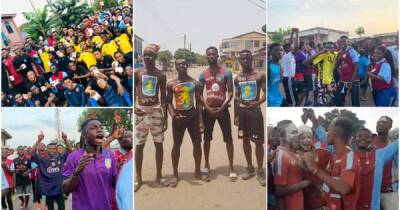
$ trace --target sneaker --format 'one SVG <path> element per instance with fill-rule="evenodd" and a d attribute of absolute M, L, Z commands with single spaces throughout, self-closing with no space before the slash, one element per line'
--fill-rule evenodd
<path fill-rule="evenodd" d="M 265 185 L 266 187 L 266 179 L 264 171 L 260 171 L 262 172 L 258 172 L 257 175 L 256 179 L 259 181 L 260 185 L 264 187 Z"/>

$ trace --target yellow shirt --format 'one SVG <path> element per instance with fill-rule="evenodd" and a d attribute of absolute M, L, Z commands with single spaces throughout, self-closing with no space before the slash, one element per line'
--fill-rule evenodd
<path fill-rule="evenodd" d="M 97 47 L 97 43 L 100 43 L 98 44 L 103 45 L 104 42 L 103 41 L 100 36 L 97 35 L 92 38 L 92 43 L 93 43 L 95 47 Z"/>
<path fill-rule="evenodd" d="M 81 53 L 78 59 L 79 62 L 83 61 L 86 65 L 88 69 L 93 65 L 96 65 L 97 62 L 95 57 L 93 53 L 89 52 L 84 52 L 82 53 Z"/>
<path fill-rule="evenodd" d="M 319 73 L 318 71 L 318 76 L 317 78 L 319 82 L 321 79 L 321 74 L 322 76 L 322 84 L 326 85 L 330 84 L 334 81 L 333 72 L 335 65 L 337 57 L 338 56 L 334 53 L 330 52 L 326 52 L 326 53 L 321 54 L 314 58 L 313 63 L 315 65 L 319 64 L 322 65 L 318 67 Z"/>
<path fill-rule="evenodd" d="M 118 51 L 118 46 L 113 40 L 108 43 L 104 43 L 102 47 L 101 52 L 104 55 L 110 55 L 115 61 L 114 54 L 114 53 Z"/>
<path fill-rule="evenodd" d="M 127 54 L 125 53 L 132 52 L 133 50 L 132 45 L 128 36 L 124 33 L 122 34 L 118 37 L 113 40 L 118 44 L 119 41 L 119 47 L 122 53 Z"/>
<path fill-rule="evenodd" d="M 42 61 L 46 74 L 47 73 L 51 72 L 50 64 L 49 53 L 45 51 L 41 52 L 39 52 L 39 56 Z"/>

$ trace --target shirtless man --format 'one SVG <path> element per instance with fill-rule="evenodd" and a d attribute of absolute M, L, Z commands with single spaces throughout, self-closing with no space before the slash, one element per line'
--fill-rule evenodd
<path fill-rule="evenodd" d="M 173 137 L 174 142 L 171 154 L 173 167 L 173 173 L 174 177 L 169 184 L 172 187 L 176 187 L 179 179 L 178 172 L 178 168 L 180 153 L 180 149 L 183 139 L 186 128 L 187 129 L 191 138 L 193 146 L 193 154 L 195 162 L 195 170 L 194 175 L 197 180 L 202 178 L 200 170 L 201 156 L 201 134 L 204 129 L 201 109 L 200 86 L 198 82 L 187 74 L 187 69 L 188 65 L 185 59 L 176 59 L 175 64 L 178 73 L 178 77 L 167 84 L 167 95 L 168 109 L 172 119 Z"/>
<path fill-rule="evenodd" d="M 157 57 L 157 53 L 159 49 L 158 45 L 153 44 L 147 46 L 144 50 L 144 56 L 145 68 L 139 70 L 135 72 L 135 87 L 135 101 L 137 101 L 134 109 L 136 117 L 135 128 L 135 138 L 136 142 L 135 157 L 136 175 L 135 192 L 140 188 L 143 182 L 142 179 L 142 173 L 143 151 L 149 130 L 151 132 L 156 150 L 156 168 L 157 172 L 156 179 L 156 183 L 158 187 L 163 187 L 162 174 L 163 152 L 163 147 L 164 133 L 167 128 L 167 115 L 166 92 L 166 75 L 158 69 L 156 68 L 155 63 Z"/>
<path fill-rule="evenodd" d="M 245 174 L 242 178 L 243 180 L 247 180 L 254 176 L 256 173 L 252 163 L 252 151 L 250 141 L 253 141 L 256 145 L 256 156 L 258 169 L 257 174 L 257 179 L 263 187 L 266 185 L 264 169 L 263 170 L 264 150 L 264 131 L 263 118 L 260 106 L 266 99 L 265 91 L 266 87 L 266 77 L 265 73 L 254 70 L 252 66 L 252 53 L 248 50 L 244 50 L 240 53 L 239 60 L 243 69 L 235 79 L 234 81 L 235 89 L 235 117 L 234 124 L 238 126 L 238 131 L 239 139 L 243 139 L 243 149 L 247 163 L 247 169 Z M 261 90 L 265 93 L 260 98 Z"/>

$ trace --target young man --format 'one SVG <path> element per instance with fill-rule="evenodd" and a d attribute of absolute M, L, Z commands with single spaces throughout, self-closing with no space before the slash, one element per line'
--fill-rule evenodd
<path fill-rule="evenodd" d="M 38 186 L 38 194 L 46 196 L 46 205 L 49 210 L 54 210 L 54 202 L 56 202 L 59 210 L 64 210 L 65 208 L 63 193 L 61 188 L 63 179 L 62 175 L 65 162 L 69 153 L 73 151 L 71 146 L 68 141 L 66 134 L 62 131 L 62 138 L 67 147 L 68 152 L 61 155 L 57 153 L 57 143 L 51 143 L 47 145 L 48 157 L 42 157 L 37 150 L 39 144 L 44 140 L 44 135 L 42 131 L 38 136 L 36 143 L 32 147 L 33 161 L 37 164 L 39 169 Z"/>
<path fill-rule="evenodd" d="M 291 106 L 295 106 L 294 89 L 294 79 L 296 67 L 296 63 L 295 58 L 293 52 L 293 46 L 292 42 L 293 36 L 294 31 L 292 31 L 291 40 L 291 42 L 284 45 L 283 47 L 285 52 L 282 58 L 283 74 L 283 81 L 282 81 L 285 92 L 286 103 Z"/>
<path fill-rule="evenodd" d="M 187 129 L 191 138 L 193 146 L 193 153 L 195 164 L 195 170 L 194 175 L 197 180 L 202 178 L 200 170 L 201 156 L 201 133 L 204 129 L 202 115 L 201 111 L 200 86 L 198 82 L 187 74 L 188 65 L 185 59 L 176 59 L 175 64 L 178 73 L 178 77 L 167 83 L 167 95 L 168 109 L 172 119 L 173 137 L 174 142 L 171 154 L 173 167 L 173 175 L 174 177 L 170 183 L 170 187 L 176 187 L 179 180 L 178 169 L 180 154 L 180 148 L 183 141 L 185 130 Z"/>
<path fill-rule="evenodd" d="M 12 195 L 14 187 L 14 181 L 13 179 L 14 173 L 11 169 L 12 161 L 7 159 L 8 154 L 8 150 L 6 148 L 2 148 L 1 153 L 2 169 L 6 178 L 6 182 L 8 186 L 8 189 L 6 193 L 2 193 L 1 200 L 3 209 L 7 209 L 7 207 L 11 210 L 13 209 L 13 206 Z M 1 183 L 4 184 L 6 183 Z"/>
<path fill-rule="evenodd" d="M 84 144 L 82 148 L 70 154 L 65 164 L 63 173 L 64 179 L 62 185 L 63 193 L 67 194 L 72 192 L 72 209 L 77 210 L 97 209 L 98 210 L 111 210 L 112 202 L 112 192 L 117 172 L 117 165 L 113 151 L 101 147 L 103 146 L 105 134 L 104 133 L 102 124 L 96 119 L 87 119 L 81 126 L 81 134 Z"/>
<path fill-rule="evenodd" d="M 268 107 L 279 107 L 283 105 L 284 101 L 283 96 L 282 96 L 280 91 L 281 79 L 281 68 L 280 61 L 282 57 L 283 53 L 283 49 L 281 45 L 276 43 L 272 44 L 271 43 L 270 49 L 272 56 L 272 58 L 268 65 L 268 101 L 267 103 Z"/>
<path fill-rule="evenodd" d="M 8 78 L 12 85 L 14 90 L 19 93 L 24 93 L 26 90 L 24 83 L 23 76 L 22 72 L 19 71 L 17 66 L 16 68 L 13 63 L 15 58 L 9 54 L 9 51 L 3 47 L 1 56 L 2 58 L 2 63 L 5 65 L 8 72 Z"/>
<path fill-rule="evenodd" d="M 233 91 L 232 72 L 218 65 L 218 57 L 219 57 L 217 48 L 213 47 L 206 48 L 206 54 L 209 67 L 200 74 L 199 80 L 201 91 L 200 95 L 203 95 L 204 88 L 206 93 L 203 101 L 204 109 L 203 115 L 204 125 L 204 145 L 205 169 L 202 170 L 206 181 L 210 181 L 210 166 L 209 159 L 211 142 L 213 138 L 213 130 L 216 120 L 219 124 L 223 135 L 223 141 L 225 142 L 229 161 L 229 176 L 232 181 L 236 181 L 237 177 L 233 165 L 234 148 L 232 139 L 231 124 L 231 119 L 228 107 L 233 95 Z"/>
<path fill-rule="evenodd" d="M 359 60 L 358 55 L 354 48 L 349 45 L 349 41 L 347 36 L 342 36 L 338 41 L 340 49 L 338 56 L 338 60 L 335 66 L 335 71 L 339 72 L 339 80 L 335 96 L 336 106 L 345 106 L 345 99 L 348 91 L 352 92 L 351 93 L 351 99 L 352 101 L 351 106 L 360 106 L 359 89 L 360 91 L 360 80 L 358 74 L 358 64 Z"/>
<path fill-rule="evenodd" d="M 145 68 L 136 71 L 134 76 L 135 80 L 135 95 L 137 103 L 134 109 L 136 115 L 135 130 L 136 147 L 135 152 L 135 159 L 136 175 L 135 192 L 140 188 L 143 182 L 142 179 L 142 173 L 143 151 L 149 130 L 151 132 L 156 150 L 156 169 L 157 171 L 156 182 L 159 187 L 165 186 L 162 179 L 163 148 L 164 134 L 167 128 L 167 116 L 166 93 L 166 75 L 158 69 L 156 68 L 155 63 L 159 49 L 158 45 L 152 44 L 154 45 L 148 45 L 144 50 L 144 54 Z"/>
<path fill-rule="evenodd" d="M 398 160 L 391 158 L 393 159 L 384 165 L 383 172 L 382 180 L 378 180 L 382 183 L 381 190 L 381 207 L 385 210 L 398 209 L 398 204 L 397 200 L 398 196 Z M 389 132 L 392 127 L 393 120 L 387 116 L 383 116 L 379 118 L 376 126 L 376 130 L 378 134 L 372 141 L 373 146 L 378 149 L 383 148 L 390 144 L 389 137 Z"/>
<path fill-rule="evenodd" d="M 103 99 L 104 99 L 108 106 L 113 107 L 129 106 L 130 107 L 132 106 L 132 102 L 127 91 L 122 85 L 120 79 L 116 75 L 112 75 L 110 76 L 111 82 L 106 76 L 97 78 L 97 84 L 100 89 L 101 89 L 103 93 L 101 95 Z"/>
<path fill-rule="evenodd" d="M 303 180 L 300 162 L 297 157 L 295 151 L 297 146 L 298 136 L 298 131 L 295 125 L 290 121 L 280 121 L 277 126 L 282 134 L 280 138 L 281 142 L 273 161 L 273 167 L 274 185 L 277 198 L 278 196 L 281 200 L 281 209 L 290 210 L 304 210 L 304 198 L 303 189 L 311 185 L 311 181 L 307 180 Z"/>
<path fill-rule="evenodd" d="M 28 208 L 30 194 L 32 194 L 32 187 L 31 182 L 29 176 L 29 174 L 31 170 L 31 160 L 25 157 L 25 151 L 23 146 L 19 146 L 17 149 L 18 155 L 18 157 L 13 160 L 13 164 L 11 167 L 11 171 L 12 169 L 15 173 L 15 186 L 16 194 L 20 200 L 21 202 L 21 208 Z"/>
<path fill-rule="evenodd" d="M 86 96 L 83 88 L 81 85 L 74 83 L 72 79 L 68 77 L 65 77 L 63 81 L 66 88 L 64 92 L 64 96 L 67 102 L 67 106 L 72 107 L 85 107 L 87 102 Z"/>
<path fill-rule="evenodd" d="M 349 146 L 349 142 L 351 137 L 352 127 L 352 122 L 348 119 L 344 117 L 336 117 L 331 123 L 328 129 L 328 134 L 327 143 L 334 146 L 335 150 L 335 154 L 333 156 L 331 161 L 330 174 L 320 169 L 315 162 L 316 155 L 312 152 L 305 153 L 302 158 L 304 161 L 309 171 L 324 182 L 324 189 L 327 193 L 327 204 L 326 206 L 327 210 L 353 210 L 357 209 L 357 204 L 360 194 L 361 178 L 360 169 L 361 171 L 360 161 L 357 155 L 353 152 Z"/>
<path fill-rule="evenodd" d="M 328 98 L 335 90 L 335 83 L 333 75 L 334 68 L 336 63 L 337 56 L 334 52 L 334 45 L 332 42 L 328 42 L 326 45 L 324 50 L 311 57 L 307 62 L 308 63 L 314 65 L 319 65 L 317 77 L 317 100 L 319 100 L 314 103 L 320 106 L 326 106 L 328 102 Z"/>
<path fill-rule="evenodd" d="M 266 179 L 263 167 L 264 153 L 264 127 L 263 118 L 260 106 L 266 99 L 265 87 L 266 77 L 264 73 L 254 70 L 252 66 L 252 55 L 250 50 L 243 50 L 238 57 L 243 70 L 238 75 L 235 79 L 235 123 L 238 127 L 238 136 L 243 142 L 243 149 L 247 164 L 247 170 L 242 180 L 247 180 L 257 174 L 257 179 L 263 187 L 266 185 Z M 258 171 L 256 172 L 252 163 L 252 156 L 251 141 L 255 143 L 256 146 L 255 151 L 257 162 Z M 261 90 L 263 91 L 263 95 L 261 97 Z"/>

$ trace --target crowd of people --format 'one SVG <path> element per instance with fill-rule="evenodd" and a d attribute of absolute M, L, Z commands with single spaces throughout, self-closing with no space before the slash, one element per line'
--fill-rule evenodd
<path fill-rule="evenodd" d="M 59 106 L 78 107 L 89 106 L 93 107 L 104 106 L 111 107 L 132 106 L 133 52 L 132 39 L 133 35 L 132 16 L 132 5 L 126 5 L 102 10 L 92 16 L 83 16 L 81 23 L 63 28 L 49 30 L 45 37 L 40 36 L 36 38 L 28 36 L 23 44 L 7 48 L 2 48 L 2 84 L 1 101 L 3 107 L 28 107 Z"/>
<path fill-rule="evenodd" d="M 232 98 L 234 98 L 234 125 L 238 126 L 238 138 L 243 142 L 243 149 L 247 164 L 247 169 L 241 179 L 248 180 L 255 176 L 262 186 L 267 185 L 263 167 L 264 153 L 264 130 L 263 119 L 260 105 L 266 100 L 265 88 L 266 77 L 265 73 L 255 70 L 252 66 L 252 53 L 247 50 L 240 52 L 239 60 L 243 70 L 234 78 L 231 71 L 221 67 L 218 63 L 218 48 L 210 47 L 205 50 L 209 66 L 200 75 L 197 80 L 188 74 L 188 63 L 185 59 L 179 58 L 175 60 L 175 67 L 178 74 L 168 81 L 165 73 L 156 68 L 155 64 L 160 46 L 152 44 L 145 47 L 143 57 L 145 67 L 135 71 L 135 106 L 135 165 L 136 169 L 135 192 L 143 185 L 142 171 L 143 159 L 143 152 L 147 137 L 150 131 L 154 141 L 156 157 L 156 184 L 161 187 L 177 187 L 180 178 L 178 170 L 180 155 L 180 149 L 186 129 L 187 129 L 193 145 L 194 169 L 194 178 L 209 182 L 211 170 L 209 157 L 215 122 L 218 121 L 223 135 L 223 140 L 226 146 L 229 163 L 229 178 L 233 183 L 238 177 L 233 165 L 234 149 L 232 134 L 232 123 L 229 109 Z M 168 182 L 162 176 L 164 132 L 168 129 L 168 114 L 172 120 L 172 132 L 173 144 L 171 155 L 173 170 L 173 178 Z M 253 166 L 251 141 L 256 144 L 255 153 L 257 161 L 257 169 Z M 204 140 L 204 168 L 201 169 L 202 153 L 202 136 Z"/>
<path fill-rule="evenodd" d="M 333 119 L 327 129 L 323 127 L 312 109 L 304 109 L 301 118 L 305 124 L 309 119 L 312 123 L 312 127 L 302 125 L 298 127 L 290 120 L 282 120 L 274 127 L 268 128 L 268 209 L 277 210 L 315 210 L 319 209 L 336 210 L 399 210 L 398 199 L 398 151 L 399 147 L 398 128 L 392 129 L 393 120 L 388 116 L 381 116 L 376 124 L 376 133 L 366 128 L 362 127 L 352 135 L 354 123 L 344 116 L 340 116 Z"/>
<path fill-rule="evenodd" d="M 351 106 L 357 107 L 361 105 L 360 101 L 368 101 L 371 94 L 375 106 L 383 107 L 394 106 L 398 106 L 398 65 L 399 59 L 398 42 L 384 45 L 379 39 L 373 38 L 368 38 L 352 41 L 346 36 L 341 36 L 336 43 L 332 42 L 319 43 L 303 41 L 299 42 L 298 32 L 298 28 L 293 28 L 289 42 L 282 45 L 278 43 L 271 44 L 269 48 L 268 63 L 268 106 L 272 107 L 287 106 L 347 106 L 346 97 L 351 98 Z"/>
<path fill-rule="evenodd" d="M 30 209 L 30 198 L 35 205 L 34 209 L 62 210 L 66 209 L 65 201 L 72 195 L 72 209 L 79 210 L 97 209 L 102 210 L 128 210 L 133 209 L 132 196 L 125 195 L 132 195 L 133 169 L 132 157 L 133 137 L 132 131 L 127 130 L 122 127 L 115 127 L 112 133 L 106 137 L 101 122 L 94 118 L 90 118 L 81 124 L 81 142 L 74 147 L 70 143 L 66 134 L 62 133 L 63 144 L 51 143 L 45 145 L 43 141 L 45 137 L 43 131 L 38 135 L 35 143 L 31 146 L 18 146 L 16 150 L 3 147 L 1 152 L 2 162 L 2 176 L 7 180 L 2 182 L 2 209 L 18 209 L 12 203 L 17 197 L 20 201 L 20 209 Z M 120 148 L 114 151 L 107 148 L 114 140 L 118 140 Z M 41 199 L 45 195 L 45 202 Z"/>

